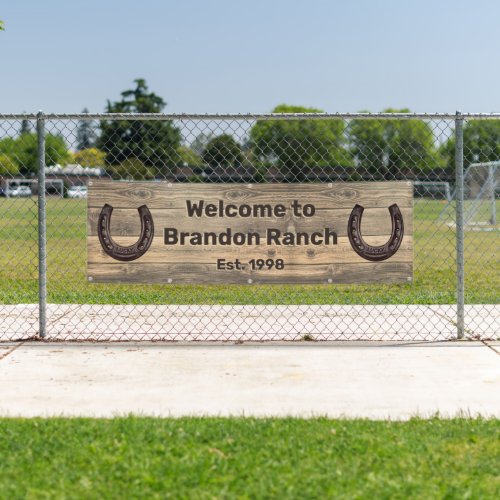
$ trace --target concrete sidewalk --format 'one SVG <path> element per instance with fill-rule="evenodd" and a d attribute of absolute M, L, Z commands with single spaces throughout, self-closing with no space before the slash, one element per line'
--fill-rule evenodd
<path fill-rule="evenodd" d="M 307 343 L 298 344 L 232 345 L 103 344 L 22 343 L 0 345 L 0 415 L 5 416 L 29 416 L 78 415 L 108 417 L 130 413 L 161 416 L 210 415 L 355 417 L 405 419 L 415 416 L 427 417 L 437 413 L 450 418 L 460 413 L 500 417 L 500 342 L 451 342 L 419 344 L 371 344 Z"/>

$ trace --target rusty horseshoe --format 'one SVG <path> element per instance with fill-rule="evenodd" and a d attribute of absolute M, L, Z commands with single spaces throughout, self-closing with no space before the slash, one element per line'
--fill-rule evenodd
<path fill-rule="evenodd" d="M 116 243 L 111 236 L 110 231 L 110 224 L 113 208 L 111 205 L 105 204 L 100 213 L 98 220 L 98 234 L 101 245 L 104 251 L 112 258 L 121 261 L 132 261 L 138 259 L 147 252 L 152 242 L 154 234 L 154 226 L 152 216 L 146 205 L 139 206 L 138 210 L 141 222 L 141 232 L 138 241 L 132 245 L 128 246 L 122 246 Z"/>
<path fill-rule="evenodd" d="M 384 245 L 378 246 L 373 246 L 366 243 L 361 234 L 361 221 L 364 208 L 363 206 L 356 204 L 350 215 L 347 229 L 349 240 L 354 251 L 363 258 L 370 261 L 382 261 L 387 259 L 396 253 L 400 246 L 404 235 L 404 226 L 402 214 L 397 204 L 391 205 L 388 209 L 390 213 L 392 225 L 392 230 L 390 238 Z"/>

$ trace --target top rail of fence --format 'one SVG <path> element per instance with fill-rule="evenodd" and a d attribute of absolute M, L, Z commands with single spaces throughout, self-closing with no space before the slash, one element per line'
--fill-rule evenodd
<path fill-rule="evenodd" d="M 479 120 L 500 119 L 500 113 L 258 113 L 236 114 L 200 114 L 174 113 L 170 114 L 160 113 L 78 113 L 74 114 L 44 113 L 7 114 L 0 113 L 0 119 L 14 120 L 29 119 L 35 120 L 41 117 L 47 120 L 119 120 L 158 121 L 189 120 L 239 120 L 244 119 L 265 120 L 303 120 L 359 119 L 404 120 L 412 119 L 429 120 L 437 119 L 448 120 L 454 120 L 458 116 L 466 120 L 470 119 Z"/>

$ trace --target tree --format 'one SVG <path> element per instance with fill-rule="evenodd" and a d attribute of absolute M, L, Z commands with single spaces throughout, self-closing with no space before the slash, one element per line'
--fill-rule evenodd
<path fill-rule="evenodd" d="M 22 176 L 38 172 L 38 139 L 36 134 L 32 133 L 27 133 L 15 138 L 5 138 L 0 141 L 0 152 L 10 157 L 19 167 L 19 172 Z M 58 135 L 47 134 L 45 139 L 46 151 L 46 165 L 60 164 L 64 165 L 71 159 L 71 155 L 68 149 L 63 137 Z"/>
<path fill-rule="evenodd" d="M 191 149 L 201 156 L 206 148 L 209 142 L 214 138 L 214 134 L 201 132 L 202 133 L 198 134 L 191 144 Z"/>
<path fill-rule="evenodd" d="M 0 153 L 0 176 L 4 176 L 6 175 L 13 176 L 19 174 L 19 166 L 11 157 L 4 153 Z"/>
<path fill-rule="evenodd" d="M 464 146 L 463 150 L 464 154 L 464 170 L 472 163 L 495 161 L 500 161 L 500 120 L 472 120 L 465 122 L 464 127 L 463 138 Z M 455 169 L 455 135 L 453 134 L 443 145 L 440 150 L 442 156 L 445 164 L 448 171 L 453 172 Z"/>
<path fill-rule="evenodd" d="M 417 176 L 441 165 L 440 164 L 431 127 L 428 123 L 420 120 L 410 119 L 380 120 L 375 118 L 364 120 L 360 119 L 352 121 L 349 131 L 351 150 L 360 173 L 369 173 L 373 178 L 390 179 L 405 177 L 409 175 Z M 384 113 L 408 113 L 409 109 L 386 109 Z"/>
<path fill-rule="evenodd" d="M 138 159 L 129 157 L 119 164 L 115 164 L 109 167 L 108 171 L 113 177 L 117 179 L 140 180 L 150 180 L 155 178 L 155 172 L 153 168 L 146 165 Z"/>
<path fill-rule="evenodd" d="M 85 167 L 100 167 L 104 166 L 106 154 L 96 148 L 89 148 L 80 150 L 74 153 L 74 161 L 79 164 Z"/>
<path fill-rule="evenodd" d="M 165 176 L 169 171 L 174 171 L 178 160 L 177 150 L 181 142 L 181 132 L 170 121 L 106 120 L 101 122 L 101 134 L 97 142 L 97 147 L 106 153 L 106 164 L 111 165 L 122 164 L 125 160 L 132 158 L 139 161 L 147 167 L 151 167 L 156 176 Z M 162 98 L 153 93 L 149 93 L 145 80 L 137 78 L 135 89 L 122 92 L 122 100 L 113 103 L 108 100 L 107 113 L 160 113 L 166 104 Z"/>
<path fill-rule="evenodd" d="M 225 168 L 231 167 L 236 168 L 242 164 L 243 160 L 243 156 L 241 147 L 231 135 L 223 134 L 212 139 L 207 145 L 202 157 L 205 163 L 212 168 L 220 167 Z"/>
<path fill-rule="evenodd" d="M 1 31 L 5 30 L 4 23 L 4 22 L 0 20 L 0 31 Z"/>
<path fill-rule="evenodd" d="M 386 125 L 383 121 L 375 119 L 369 119 L 367 120 L 353 120 L 350 125 L 349 132 L 349 136 L 351 143 L 351 150 L 358 166 L 362 167 L 366 171 L 372 174 L 384 174 L 386 170 L 386 158 L 388 147 L 386 132 Z"/>
<path fill-rule="evenodd" d="M 20 131 L 20 135 L 22 135 L 30 133 L 31 129 L 31 125 L 28 119 L 24 118 L 21 123 Z"/>
<path fill-rule="evenodd" d="M 269 166 L 275 165 L 292 180 L 301 181 L 306 179 L 308 171 L 315 167 L 323 168 L 328 167 L 349 166 L 351 162 L 349 153 L 344 147 L 344 122 L 338 119 L 322 120 L 278 120 L 259 121 L 253 126 L 250 132 L 250 140 L 255 156 Z M 321 113 L 322 110 L 297 106 L 279 105 L 274 109 L 272 113 Z"/>
<path fill-rule="evenodd" d="M 77 143 L 76 147 L 77 151 L 93 148 L 95 146 L 97 137 L 96 128 L 96 123 L 92 120 L 79 120 L 77 128 L 77 135 L 76 139 Z M 89 112 L 87 108 L 84 108 L 82 113 L 87 114 Z"/>
<path fill-rule="evenodd" d="M 177 153 L 179 160 L 179 164 L 186 165 L 192 167 L 199 167 L 203 165 L 203 160 L 193 149 L 186 146 L 181 146 L 177 149 Z"/>

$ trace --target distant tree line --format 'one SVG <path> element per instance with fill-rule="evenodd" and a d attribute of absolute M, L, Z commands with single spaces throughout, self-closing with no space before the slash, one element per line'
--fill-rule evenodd
<path fill-rule="evenodd" d="M 103 166 L 115 178 L 144 179 L 163 178 L 175 173 L 180 166 L 187 166 L 199 173 L 245 172 L 254 177 L 256 182 L 265 180 L 271 171 L 290 181 L 303 181 L 313 179 L 323 173 L 344 172 L 350 180 L 365 179 L 425 178 L 431 171 L 441 170 L 451 176 L 454 170 L 455 136 L 449 131 L 439 128 L 443 124 L 414 119 L 355 119 L 351 120 L 314 118 L 310 120 L 284 119 L 256 120 L 241 142 L 231 133 L 218 133 L 214 130 L 201 131 L 189 144 L 183 144 L 181 129 L 170 120 L 127 120 L 118 118 L 113 120 L 80 120 L 76 132 L 75 152 L 70 151 L 62 134 L 46 134 L 46 160 L 49 165 L 75 163 L 90 167 Z M 37 137 L 29 120 L 22 120 L 17 136 L 0 139 L 0 175 L 34 175 L 37 170 Z M 464 130 L 464 167 L 474 162 L 500 160 L 500 120 L 472 121 L 466 123 Z M 106 112 L 115 114 L 128 113 L 161 113 L 167 104 L 161 97 L 150 91 L 144 79 L 136 79 L 135 88 L 122 92 L 120 101 L 107 101 Z M 323 113 L 320 109 L 282 104 L 273 109 L 273 113 Z M 386 113 L 410 112 L 408 109 L 385 109 Z"/>

